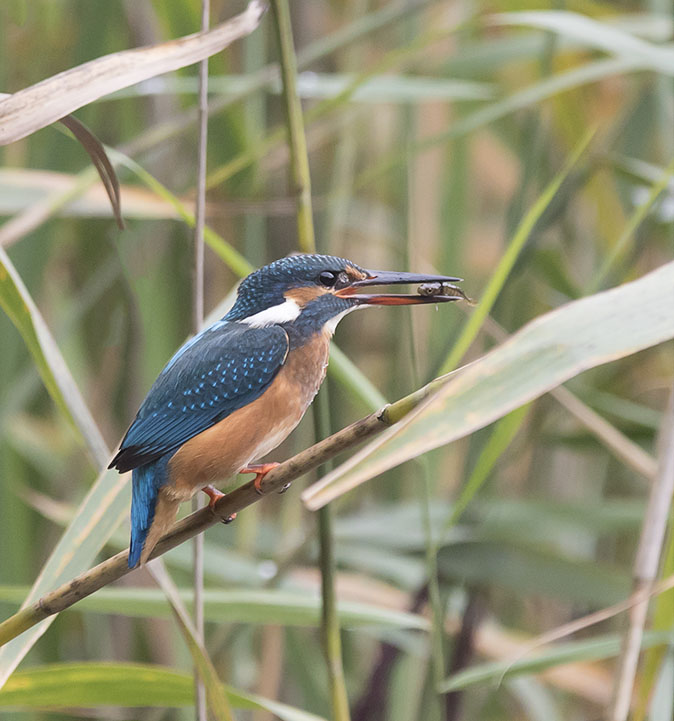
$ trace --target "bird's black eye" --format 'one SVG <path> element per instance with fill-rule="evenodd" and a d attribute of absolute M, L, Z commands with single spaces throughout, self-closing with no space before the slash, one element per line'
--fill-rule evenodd
<path fill-rule="evenodd" d="M 334 273 L 329 271 L 325 271 L 320 273 L 318 279 L 321 284 L 326 287 L 332 287 L 335 283 L 337 279 L 337 275 Z"/>

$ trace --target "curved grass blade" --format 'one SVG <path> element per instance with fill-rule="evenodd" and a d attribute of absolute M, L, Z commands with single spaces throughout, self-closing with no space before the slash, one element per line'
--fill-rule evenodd
<path fill-rule="evenodd" d="M 493 87 L 487 83 L 476 82 L 460 79 L 443 80 L 430 76 L 380 75 L 373 76 L 362 84 L 350 97 L 353 103 L 403 103 L 433 101 L 462 100 L 470 101 L 490 99 L 494 96 Z M 323 73 L 305 72 L 297 75 L 297 93 L 301 99 L 320 99 L 333 98 L 343 93 L 356 77 L 348 73 Z M 196 78 L 180 77 L 168 77 L 160 84 L 144 85 L 131 87 L 105 99 L 110 100 L 132 97 L 143 97 L 181 94 L 192 95 L 198 92 L 198 82 Z M 232 75 L 209 76 L 209 93 L 230 96 L 235 93 L 248 92 L 255 82 L 249 75 Z M 275 93 L 280 93 L 280 86 L 275 83 L 270 90 Z"/>
<path fill-rule="evenodd" d="M 68 115 L 58 121 L 71 131 L 87 152 L 99 175 L 110 200 L 114 216 L 121 231 L 125 228 L 121 212 L 120 183 L 103 145 L 87 126 L 72 115 Z"/>
<path fill-rule="evenodd" d="M 194 705 L 194 683 L 191 675 L 163 666 L 144 664 L 122 663 L 89 663 L 55 663 L 15 674 L 0 692 L 0 708 L 40 708 L 63 709 L 110 706 L 120 708 L 146 707 L 169 708 L 180 708 Z M 260 710 L 270 712 L 283 721 L 326 721 L 323 718 L 288 705 L 224 686 L 225 692 L 231 705 L 242 710 Z"/>
<path fill-rule="evenodd" d="M 368 34 L 383 28 L 397 19 L 411 13 L 418 12 L 427 6 L 438 2 L 438 0 L 420 0 L 411 4 L 406 1 L 391 3 L 379 10 L 374 11 L 327 36 L 311 43 L 298 53 L 298 67 L 302 69 Z M 64 191 L 58 191 L 29 209 L 19 218 L 14 218 L 0 227 L 0 246 L 6 246 L 17 240 L 26 232 L 23 228 L 35 229 L 59 209 L 85 192 L 94 181 L 94 177 L 88 168 L 78 176 L 76 183 Z M 195 120 L 197 114 L 188 110 L 177 119 L 172 119 L 142 134 L 127 146 L 131 154 L 152 148 L 159 141 L 166 140 L 187 129 Z M 247 88 L 239 93 L 211 103 L 210 115 L 220 112 L 235 102 L 243 100 L 253 93 L 269 87 L 279 75 L 275 65 L 268 65 L 255 74 Z"/>
<path fill-rule="evenodd" d="M 105 465 L 109 458 L 110 452 L 79 390 L 43 317 L 6 252 L 0 246 L 0 305 L 20 333 L 30 352 L 47 390 L 56 404 L 73 423 L 85 442 L 88 450 L 97 467 Z"/>
<path fill-rule="evenodd" d="M 508 661 L 491 662 L 474 666 L 458 673 L 445 680 L 438 690 L 442 693 L 459 690 L 478 684 L 499 685 L 503 679 L 525 674 L 539 673 L 551 668 L 565 664 L 601 660 L 615 657 L 620 652 L 621 638 L 617 633 L 586 640 L 576 641 L 555 645 L 531 658 L 520 659 L 514 662 Z M 672 631 L 649 632 L 644 635 L 641 647 L 644 649 L 666 644 L 672 641 Z"/>
<path fill-rule="evenodd" d="M 275 589 L 236 589 L 232 590 L 206 589 L 204 593 L 205 617 L 207 621 L 215 623 L 237 623 L 257 625 L 275 624 L 285 626 L 308 627 L 318 627 L 320 622 L 320 597 L 313 593 Z M 73 610 L 87 613 L 116 614 L 139 618 L 170 618 L 171 612 L 166 596 L 161 590 L 152 588 L 116 588 L 106 587 L 79 602 Z M 337 605 L 342 626 L 349 628 L 374 628 L 424 631 L 428 629 L 428 622 L 423 616 L 355 601 L 342 601 Z M 0 587 L 0 601 L 11 603 L 23 599 L 27 593 L 24 587 Z M 191 592 L 186 589 L 178 589 L 178 597 L 190 610 Z"/>
<path fill-rule="evenodd" d="M 662 47 L 642 39 L 624 30 L 576 13 L 565 11 L 532 11 L 499 14 L 492 17 L 493 24 L 508 25 L 518 25 L 533 27 L 562 35 L 587 46 L 622 57 L 627 57 L 637 60 L 644 66 L 654 71 L 669 75 L 674 75 L 674 48 L 670 46 Z"/>
<path fill-rule="evenodd" d="M 96 466 L 103 469 L 109 461 L 110 452 L 85 404 L 52 336 L 22 281 L 4 250 L 0 247 L 0 303 L 21 333 L 33 356 L 37 367 L 51 395 L 81 432 Z M 119 524 L 128 506 L 128 496 L 124 493 L 128 477 L 103 471 L 81 504 L 75 517 L 54 549 L 24 602 L 26 606 L 70 577 L 91 565 L 97 553 Z M 29 650 L 50 625 L 52 619 L 47 619 L 0 649 L 0 688 Z"/>
<path fill-rule="evenodd" d="M 417 409 L 303 494 L 304 503 L 313 511 L 362 483 L 405 461 L 471 433 L 586 370 L 661 343 L 674 337 L 674 316 L 671 312 L 672 288 L 674 284 L 674 262 L 670 262 L 633 282 L 568 304 L 532 321 L 503 344 L 466 368 Z"/>

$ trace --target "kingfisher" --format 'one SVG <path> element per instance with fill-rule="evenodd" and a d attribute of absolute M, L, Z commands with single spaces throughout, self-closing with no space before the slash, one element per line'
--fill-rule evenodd
<path fill-rule="evenodd" d="M 319 254 L 298 254 L 279 259 L 247 276 L 240 284 L 233 308 L 222 318 L 187 341 L 166 364 L 149 391 L 109 467 L 122 472 L 132 471 L 131 537 L 128 561 L 129 569 L 147 561 L 156 543 L 174 522 L 179 505 L 201 489 L 209 495 L 211 508 L 222 495 L 212 484 L 240 473 L 256 473 L 255 488 L 276 463 L 251 464 L 277 447 L 298 424 L 316 394 L 326 374 L 330 340 L 339 321 L 349 312 L 369 306 L 435 303 L 458 300 L 458 295 L 365 294 L 358 291 L 369 286 L 457 282 L 460 278 L 364 269 L 348 259 Z"/>

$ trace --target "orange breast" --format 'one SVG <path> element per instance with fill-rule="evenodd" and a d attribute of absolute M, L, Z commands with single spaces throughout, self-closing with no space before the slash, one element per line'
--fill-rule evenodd
<path fill-rule="evenodd" d="M 210 483 L 229 478 L 251 462 L 263 456 L 281 443 L 300 421 L 323 381 L 327 367 L 329 338 L 320 334 L 300 348 L 290 351 L 285 363 L 272 383 L 262 395 L 250 404 L 236 411 L 215 425 L 186 442 L 169 461 L 170 487 L 165 487 L 168 493 L 181 500 L 189 499 L 197 490 Z"/>

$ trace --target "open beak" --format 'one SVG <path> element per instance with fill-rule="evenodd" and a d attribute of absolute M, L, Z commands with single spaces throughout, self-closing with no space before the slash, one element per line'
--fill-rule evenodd
<path fill-rule="evenodd" d="M 461 281 L 461 278 L 436 275 L 417 274 L 405 272 L 367 270 L 368 277 L 362 280 L 355 281 L 345 288 L 335 291 L 337 296 L 351 299 L 361 304 L 384 305 L 402 305 L 447 302 L 461 299 L 464 295 L 459 291 L 456 295 L 445 293 L 445 286 L 454 282 Z M 421 294 L 360 294 L 356 292 L 361 288 L 373 286 L 398 285 L 401 284 L 430 284 L 437 287 L 437 293 Z"/>

